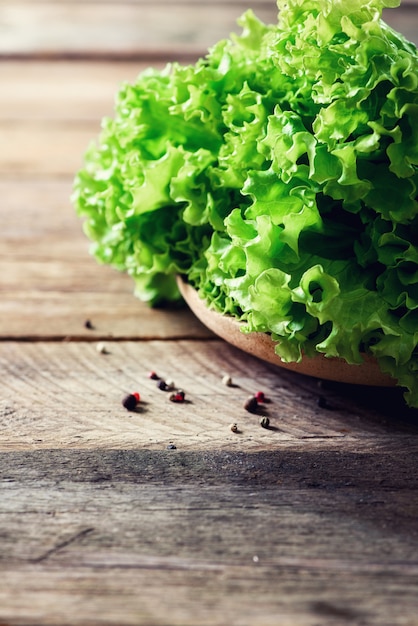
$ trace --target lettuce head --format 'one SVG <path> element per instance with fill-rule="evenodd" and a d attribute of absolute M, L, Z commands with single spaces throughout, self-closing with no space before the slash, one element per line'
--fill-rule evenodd
<path fill-rule="evenodd" d="M 341 357 L 351 364 L 361 363 L 365 352 L 376 357 L 382 371 L 391 374 L 406 391 L 405 396 L 409 405 L 418 406 L 418 48 L 382 21 L 382 9 L 398 5 L 398 0 L 278 0 L 278 23 L 266 26 L 249 10 L 238 20 L 243 32 L 213 46 L 205 57 L 188 66 L 172 63 L 162 70 L 148 69 L 132 84 L 122 84 L 116 100 L 114 117 L 103 120 L 100 138 L 87 149 L 84 166 L 76 175 L 73 200 L 97 259 L 132 275 L 137 296 L 153 305 L 180 299 L 175 277 L 182 274 L 212 307 L 245 321 L 245 332 L 259 331 L 271 334 L 282 361 L 299 361 L 303 354 Z"/>

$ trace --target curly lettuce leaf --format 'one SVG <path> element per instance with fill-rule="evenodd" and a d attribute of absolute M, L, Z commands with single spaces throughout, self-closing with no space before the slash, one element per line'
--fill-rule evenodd
<path fill-rule="evenodd" d="M 343 358 L 350 363 L 360 363 L 365 353 L 375 356 L 382 370 L 391 374 L 406 391 L 407 403 L 418 408 L 418 55 L 416 47 L 382 21 L 382 10 L 400 4 L 395 0 L 278 0 L 278 24 L 265 25 L 249 10 L 239 21 L 243 33 L 217 43 L 204 58 L 189 66 L 173 64 L 161 71 L 149 70 L 119 90 L 113 119 L 104 119 L 100 138 L 86 152 L 85 165 L 76 176 L 73 199 L 97 259 L 132 275 L 138 297 L 152 304 L 180 299 L 174 277 L 180 273 L 195 286 L 211 307 L 245 321 L 245 332 L 269 332 L 283 361 L 298 361 L 304 354 Z"/>

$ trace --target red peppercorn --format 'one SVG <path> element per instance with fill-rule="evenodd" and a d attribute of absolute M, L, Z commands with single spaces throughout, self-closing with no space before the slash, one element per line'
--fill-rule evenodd
<path fill-rule="evenodd" d="M 170 395 L 170 401 L 175 402 L 184 402 L 185 396 L 185 392 L 181 390 L 178 391 Z"/>
<path fill-rule="evenodd" d="M 148 377 L 152 380 L 159 380 L 160 378 L 155 371 L 150 371 L 148 375 Z"/>
<path fill-rule="evenodd" d="M 258 391 L 255 395 L 257 402 L 262 403 L 265 401 L 265 395 L 263 391 Z"/>

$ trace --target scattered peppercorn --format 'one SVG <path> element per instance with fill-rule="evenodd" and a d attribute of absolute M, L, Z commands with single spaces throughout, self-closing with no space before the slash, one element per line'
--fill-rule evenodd
<path fill-rule="evenodd" d="M 84 325 L 86 329 L 92 330 L 94 329 L 94 325 L 92 324 L 91 320 L 87 319 Z"/>
<path fill-rule="evenodd" d="M 224 375 L 222 379 L 222 384 L 224 384 L 226 386 L 231 387 L 233 384 L 231 376 L 227 375 Z"/>
<path fill-rule="evenodd" d="M 100 342 L 96 345 L 96 349 L 99 353 L 104 354 L 109 354 L 109 352 L 104 342 Z"/>
<path fill-rule="evenodd" d="M 136 407 L 140 400 L 140 397 L 139 393 L 135 392 L 136 393 L 129 394 L 123 398 L 122 403 L 123 406 L 129 411 L 133 411 Z"/>
<path fill-rule="evenodd" d="M 185 392 L 181 390 L 179 390 L 176 392 L 171 394 L 169 399 L 173 402 L 184 402 L 185 398 Z"/>
<path fill-rule="evenodd" d="M 159 380 L 158 379 L 157 386 L 160 390 L 167 391 L 169 390 L 169 388 L 164 380 Z"/>
<path fill-rule="evenodd" d="M 251 413 L 255 413 L 257 412 L 258 404 L 257 400 L 255 396 L 249 396 L 244 404 L 244 409 Z"/>
<path fill-rule="evenodd" d="M 160 378 L 155 371 L 150 371 L 148 375 L 148 377 L 152 380 L 160 380 Z"/>
<path fill-rule="evenodd" d="M 265 401 L 265 395 L 263 391 L 258 391 L 255 395 L 257 402 L 262 403 Z"/>
<path fill-rule="evenodd" d="M 168 390 L 173 390 L 175 387 L 174 381 L 170 379 L 167 379 L 165 382 Z"/>
<path fill-rule="evenodd" d="M 176 445 L 174 444 L 169 444 L 166 446 L 167 450 L 173 450 L 177 449 Z"/>
<path fill-rule="evenodd" d="M 260 424 L 263 428 L 268 429 L 270 425 L 270 421 L 268 417 L 265 416 L 260 419 Z"/>
<path fill-rule="evenodd" d="M 232 423 L 230 426 L 230 430 L 234 433 L 238 433 L 238 428 L 237 423 Z"/>

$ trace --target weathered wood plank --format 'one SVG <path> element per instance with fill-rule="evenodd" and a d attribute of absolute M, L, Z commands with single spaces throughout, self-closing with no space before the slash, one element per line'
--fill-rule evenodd
<path fill-rule="evenodd" d="M 248 2 L 216 3 L 216 10 L 205 2 L 165 3 L 147 3 L 125 2 L 121 3 L 41 2 L 24 2 L 0 3 L 0 14 L 3 27 L 0 31 L 0 56 L 51 56 L 64 57 L 68 55 L 106 57 L 112 56 L 159 57 L 175 58 L 182 55 L 195 56 L 202 55 L 219 40 L 229 36 L 231 32 L 241 32 L 236 20 L 248 8 L 252 8 L 263 22 L 272 23 L 277 22 L 277 10 L 275 2 Z M 399 8 L 384 11 L 385 20 L 412 41 L 417 42 L 417 12 L 415 3 L 405 3 Z"/>
<path fill-rule="evenodd" d="M 97 131 L 102 116 L 112 115 L 115 96 L 121 82 L 133 82 L 138 74 L 149 66 L 148 62 L 135 61 L 130 63 L 118 62 L 46 62 L 34 61 L 30 62 L 8 61 L 3 60 L 0 66 L 0 78 L 2 86 L 2 96 L 0 100 L 0 120 L 9 124 L 13 122 L 38 124 L 45 131 L 49 124 L 52 130 L 58 122 L 93 122 Z M 151 67 L 160 68 L 165 64 L 153 62 Z"/>
<path fill-rule="evenodd" d="M 54 124 L 53 122 L 43 124 L 27 122 L 5 123 L 0 123 L 0 134 L 3 145 L 7 145 L 7 150 L 3 151 L 0 158 L 0 172 L 3 179 L 13 176 L 18 177 L 26 175 L 46 178 L 67 176 L 74 173 L 81 167 L 83 154 L 91 141 L 96 138 L 99 130 L 99 123 L 83 125 L 71 122 Z"/>
<path fill-rule="evenodd" d="M 205 50 L 210 37 L 219 39 L 241 12 L 241 0 L 217 1 L 205 11 L 197 0 L 180 5 L 172 0 L 143 8 L 143 0 L 124 3 L 96 2 L 11 2 L 0 1 L 0 55 L 28 56 L 30 63 L 1 63 L 2 96 L 0 107 L 1 156 L 0 339 L 81 338 L 87 341 L 0 341 L 0 536 L 1 540 L 0 623 L 10 625 L 176 625 L 327 626 L 346 623 L 385 626 L 415 626 L 418 611 L 417 496 L 417 412 L 407 410 L 396 390 L 376 390 L 324 384 L 262 363 L 213 338 L 187 311 L 151 311 L 133 298 L 131 279 L 95 264 L 69 200 L 72 178 L 87 144 L 97 134 L 100 118 L 110 112 L 118 81 L 132 79 L 145 64 L 35 63 L 33 55 L 166 59 L 182 54 L 190 60 Z M 243 400 L 259 388 L 265 391 L 270 401 L 264 408 L 271 420 L 271 430 L 261 429 L 258 416 L 245 412 Z M 186 390 L 187 403 L 174 405 L 146 374 L 152 368 Z M 137 412 L 129 413 L 120 405 L 123 394 L 139 390 L 144 401 Z M 396 28 L 416 33 L 416 12 L 408 12 Z M 237 386 L 228 389 L 220 382 L 223 372 L 231 374 Z M 96 341 L 105 337 L 109 353 L 97 352 Z M 273 5 L 259 1 L 250 3 L 270 12 Z M 158 11 L 165 13 L 165 21 L 153 26 Z M 231 433 L 230 422 L 238 422 L 240 433 Z M 93 323 L 93 331 L 84 326 L 87 318 Z M 137 28 L 138 15 L 148 19 Z M 120 341 L 128 336 L 142 341 Z"/>
<path fill-rule="evenodd" d="M 352 575 L 355 565 L 329 568 L 327 563 L 283 559 L 264 566 L 256 564 L 234 566 L 203 564 L 197 560 L 143 559 L 138 567 L 78 567 L 36 566 L 3 568 L 3 578 L 0 614 L 7 625 L 38 624 L 45 626 L 97 626 L 113 624 L 117 626 L 160 626 L 168 623 L 172 626 L 222 626 L 229 623 L 244 626 L 297 626 L 359 624 L 370 626 L 415 626 L 417 610 L 416 593 L 417 577 L 414 571 L 400 574 L 382 562 L 377 573 L 365 571 Z M 241 537 L 235 533 L 230 541 L 239 541 Z M 339 527 L 333 527 L 330 531 L 338 533 Z"/>
<path fill-rule="evenodd" d="M 0 596 L 0 619 L 9 624 L 136 624 L 159 625 L 168 622 L 174 625 L 218 624 L 311 626 L 350 623 L 372 626 L 413 624 L 417 613 L 418 560 L 416 519 L 418 512 L 416 460 L 399 452 L 378 457 L 370 453 L 354 454 L 342 450 L 300 451 L 283 450 L 251 454 L 213 452 L 199 453 L 128 451 L 119 450 L 107 452 L 55 451 L 0 454 L 2 542 Z"/>
<path fill-rule="evenodd" d="M 237 19 L 252 3 L 244 2 L 239 4 L 218 3 L 215 10 L 206 2 L 171 3 L 167 4 L 151 3 L 139 4 L 127 2 L 109 4 L 83 3 L 39 3 L 16 2 L 0 5 L 1 20 L 6 26 L 0 30 L 0 55 L 51 55 L 64 56 L 70 54 L 120 55 L 153 56 L 194 55 L 203 54 L 219 40 L 229 36 L 232 31 L 238 33 L 242 30 L 237 24 Z M 277 10 L 275 2 L 259 4 L 256 8 L 257 17 L 266 22 L 277 22 Z"/>
<path fill-rule="evenodd" d="M 0 181 L 0 193 L 2 198 L 1 217 L 0 262 L 2 269 L 0 280 L 0 338 L 54 338 L 83 337 L 89 340 L 106 337 L 155 338 L 196 337 L 203 338 L 212 336 L 186 308 L 169 311 L 153 310 L 133 296 L 134 284 L 133 279 L 106 266 L 100 266 L 88 253 L 88 242 L 82 231 L 82 225 L 70 204 L 71 181 L 12 181 Z M 84 327 L 88 319 L 94 324 L 93 330 Z"/>
<path fill-rule="evenodd" d="M 3 145 L 7 145 L 7 150 L 2 150 L 0 156 L 0 180 L 23 175 L 47 178 L 68 176 L 72 178 L 82 164 L 83 155 L 89 144 L 98 136 L 102 117 L 112 115 L 116 93 L 121 83 L 133 80 L 149 64 L 143 63 L 45 63 L 5 62 L 0 65 L 0 76 L 4 89 L 0 105 L 0 134 Z M 154 64 L 155 68 L 162 64 Z"/>
<path fill-rule="evenodd" d="M 378 455 L 372 450 L 351 450 L 334 447 L 317 446 L 311 449 L 296 446 L 254 451 L 233 450 L 225 451 L 207 448 L 201 451 L 184 450 L 116 449 L 85 450 L 79 449 L 46 449 L 0 452 L 0 482 L 6 494 L 20 489 L 54 490 L 57 485 L 66 485 L 74 491 L 102 486 L 102 492 L 107 492 L 110 485 L 136 486 L 140 490 L 150 488 L 158 499 L 165 497 L 158 491 L 163 486 L 172 492 L 172 499 L 180 486 L 192 490 L 199 486 L 215 493 L 222 487 L 235 489 L 258 487 L 252 496 L 267 504 L 275 494 L 284 502 L 302 505 L 306 496 L 293 493 L 298 489 L 303 492 L 319 493 L 325 500 L 334 493 L 341 498 L 342 509 L 357 505 L 359 513 L 374 515 L 373 509 L 362 509 L 361 504 L 377 504 L 376 499 L 380 495 L 391 514 L 386 520 L 399 530 L 411 531 L 414 536 L 418 533 L 412 514 L 417 503 L 418 476 L 416 470 L 418 447 L 411 436 L 403 451 L 391 444 L 388 437 L 386 448 L 380 448 Z M 20 510 L 19 501 L 9 498 L 0 503 L 3 512 L 15 514 Z M 210 500 L 203 505 L 205 497 L 196 490 L 196 508 L 210 508 Z M 405 502 L 402 515 L 393 498 L 396 491 Z M 98 493 L 98 511 L 106 507 L 106 493 Z M 48 511 L 48 507 L 39 501 L 33 503 L 39 513 Z M 117 497 L 128 505 L 122 490 Z M 41 560 L 42 553 L 31 554 L 34 559 Z M 321 546 L 316 557 L 327 551 Z M 415 496 L 408 505 L 407 500 L 408 494 Z M 11 556 L 15 549 L 11 544 L 8 549 Z M 137 502 L 132 501 L 129 506 L 137 506 Z M 132 538 L 124 537 L 129 545 Z M 64 492 L 60 498 L 66 499 Z M 342 551 L 349 549 L 343 545 Z M 369 546 L 372 551 L 377 547 Z"/>
<path fill-rule="evenodd" d="M 32 289 L 20 290 L 0 291 L 0 339 L 23 340 L 77 340 L 97 341 L 104 339 L 162 339 L 211 338 L 212 334 L 194 317 L 188 309 L 151 309 L 145 304 L 133 297 L 130 281 L 114 277 L 111 273 L 99 271 L 95 276 L 97 281 L 102 281 L 103 291 L 96 293 L 69 288 L 65 290 L 59 289 L 37 290 L 35 284 Z M 51 269 L 49 265 L 41 268 L 42 277 L 49 274 Z M 85 327 L 87 323 L 93 323 L 93 331 Z M 81 276 L 85 269 L 80 263 L 79 269 Z M 59 264 L 54 264 L 53 269 L 59 268 Z"/>
<path fill-rule="evenodd" d="M 318 381 L 273 367 L 242 353 L 219 340 L 208 341 L 181 341 L 107 342 L 108 354 L 99 353 L 94 343 L 66 342 L 0 343 L 0 404 L 1 450 L 65 448 L 104 449 L 108 448 L 161 449 L 172 443 L 180 450 L 236 449 L 248 451 L 262 449 L 281 451 L 294 448 L 302 450 L 329 449 L 359 452 L 366 450 L 417 454 L 418 413 L 406 408 L 398 390 L 347 387 L 329 384 L 319 388 Z M 173 379 L 176 385 L 186 392 L 186 402 L 181 404 L 170 402 L 170 393 L 159 390 L 155 381 L 148 378 L 149 370 L 154 370 L 164 379 Z M 243 406 L 247 397 L 261 388 L 270 401 L 260 407 L 258 414 L 248 413 Z M 124 395 L 136 391 L 141 394 L 142 401 L 134 413 L 124 409 L 121 402 Z M 263 429 L 258 422 L 263 414 L 269 416 L 271 428 Z M 225 387 L 221 380 L 225 373 L 232 377 L 235 387 Z M 239 433 L 230 432 L 230 423 L 238 424 Z M 322 395 L 327 403 L 317 403 Z"/>

